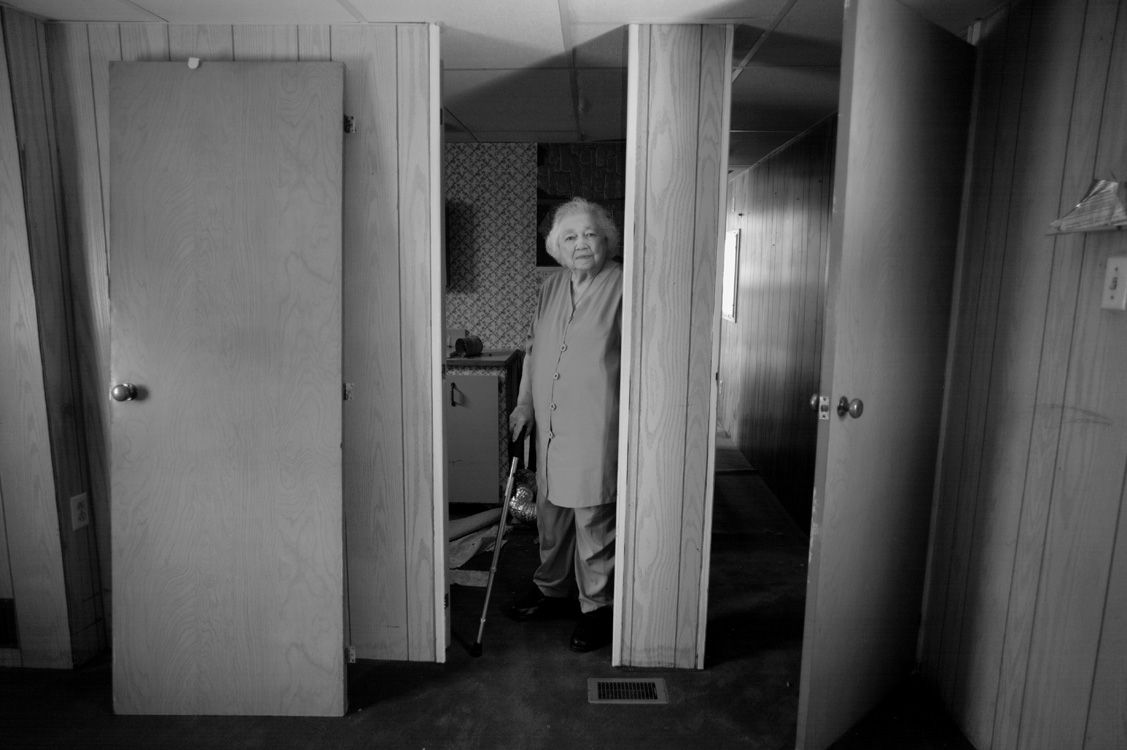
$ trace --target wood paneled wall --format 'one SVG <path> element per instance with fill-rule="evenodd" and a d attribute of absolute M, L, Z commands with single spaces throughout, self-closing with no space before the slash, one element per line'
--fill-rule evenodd
<path fill-rule="evenodd" d="M 631 27 L 627 186 L 626 249 L 623 352 L 629 387 L 622 399 L 621 429 L 629 448 L 620 468 L 626 487 L 619 500 L 616 583 L 621 642 L 615 644 L 614 663 L 638 666 L 702 667 L 707 589 L 708 546 L 711 524 L 711 479 L 714 432 L 716 335 L 718 331 L 717 261 L 722 235 L 730 92 L 728 77 L 732 45 L 732 27 L 643 25 Z"/>
<path fill-rule="evenodd" d="M 1127 178 L 1127 8 L 1116 0 L 1034 0 L 1015 4 L 986 21 L 980 45 L 976 120 L 956 305 L 921 652 L 922 668 L 970 740 L 980 749 L 1127 747 L 1127 515 L 1123 513 L 1127 464 L 1127 314 L 1100 309 L 1100 293 L 1107 257 L 1127 255 L 1127 233 L 1048 235 L 1049 222 L 1076 203 L 1094 176 Z"/>
<path fill-rule="evenodd" d="M 70 667 L 72 657 L 61 543 L 44 368 L 34 286 L 20 154 L 7 57 L 7 34 L 0 38 L 0 380 L 4 385 L 0 397 L 0 513 L 5 539 L 4 580 L 0 580 L 0 595 L 15 600 L 19 649 L 3 652 L 1 664 L 30 667 Z"/>
<path fill-rule="evenodd" d="M 837 118 L 835 114 L 792 143 L 729 182 L 726 228 L 741 230 L 736 313 L 736 321 L 722 321 L 718 422 L 760 474 L 801 528 L 809 530 L 818 417 L 809 407 L 810 396 L 819 390 L 825 299 L 827 251 L 829 244 Z"/>
<path fill-rule="evenodd" d="M 44 105 L 53 111 L 64 266 L 69 268 L 69 294 L 54 304 L 69 304 L 80 399 L 103 589 L 110 590 L 108 468 L 109 281 L 107 277 L 107 85 L 109 61 L 179 60 L 192 56 L 207 60 L 335 60 L 346 65 L 345 113 L 356 117 L 357 132 L 345 136 L 344 287 L 344 380 L 353 384 L 353 399 L 344 404 L 344 468 L 350 631 L 346 636 L 361 657 L 441 661 L 443 632 L 435 587 L 435 526 L 433 472 L 432 396 L 437 376 L 430 339 L 435 268 L 432 259 L 432 120 L 438 117 L 431 102 L 431 46 L 438 42 L 428 25 L 308 26 L 208 26 L 148 24 L 51 24 L 44 26 L 46 79 L 25 84 L 51 94 Z"/>

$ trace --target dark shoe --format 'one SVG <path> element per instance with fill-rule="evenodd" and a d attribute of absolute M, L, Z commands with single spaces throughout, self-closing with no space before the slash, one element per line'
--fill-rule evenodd
<path fill-rule="evenodd" d="M 571 636 L 570 647 L 572 651 L 583 653 L 599 649 L 611 643 L 613 630 L 613 624 L 612 607 L 607 606 L 582 614 Z"/>
<path fill-rule="evenodd" d="M 549 597 L 542 593 L 536 586 L 526 595 L 512 604 L 506 612 L 511 619 L 519 621 L 573 617 L 578 611 L 577 600 L 566 597 Z"/>

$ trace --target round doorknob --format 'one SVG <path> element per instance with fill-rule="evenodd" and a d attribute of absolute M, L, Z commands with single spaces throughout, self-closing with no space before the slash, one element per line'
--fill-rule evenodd
<path fill-rule="evenodd" d="M 138 394 L 138 389 L 136 385 L 129 383 L 122 383 L 114 386 L 111 391 L 111 397 L 116 401 L 121 402 L 130 401 L 136 399 Z"/>
<path fill-rule="evenodd" d="M 810 409 L 814 411 L 818 411 L 819 403 L 819 393 L 814 393 L 810 398 L 809 403 Z"/>
<path fill-rule="evenodd" d="M 842 396 L 837 406 L 837 412 L 840 417 L 848 415 L 854 418 L 858 418 L 862 415 L 864 408 L 863 402 L 859 399 L 855 399 L 849 400 L 846 396 Z"/>

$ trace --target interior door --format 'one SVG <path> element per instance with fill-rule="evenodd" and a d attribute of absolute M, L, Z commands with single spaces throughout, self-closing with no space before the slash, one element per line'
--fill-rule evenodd
<path fill-rule="evenodd" d="M 973 48 L 890 0 L 854 0 L 846 4 L 827 307 L 821 387 L 831 406 L 819 423 L 797 739 L 799 748 L 822 749 L 833 742 L 909 674 L 914 665 L 942 405 L 947 336 L 973 67 Z M 836 408 L 843 398 L 856 415 Z"/>
<path fill-rule="evenodd" d="M 345 705 L 341 467 L 341 178 L 343 66 L 339 63 L 203 63 L 194 69 L 182 63 L 112 63 L 110 74 L 110 278 L 113 390 L 111 470 L 114 698 L 117 713 L 308 715 L 343 715 Z"/>

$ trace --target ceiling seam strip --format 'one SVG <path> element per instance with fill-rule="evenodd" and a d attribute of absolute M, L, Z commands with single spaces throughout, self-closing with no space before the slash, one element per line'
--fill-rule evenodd
<path fill-rule="evenodd" d="M 560 16 L 561 32 L 567 66 L 571 96 L 572 110 L 575 121 L 575 130 L 578 136 L 578 140 L 582 142 L 586 140 L 580 118 L 581 112 L 577 69 L 574 43 L 570 29 L 573 22 L 573 15 L 567 0 L 557 0 Z"/>
<path fill-rule="evenodd" d="M 337 4 L 341 6 L 344 10 L 354 17 L 355 20 L 360 23 L 368 23 L 368 19 L 353 6 L 350 0 L 336 0 Z"/>
<path fill-rule="evenodd" d="M 787 0 L 787 2 L 776 14 L 774 19 L 748 52 L 734 68 L 731 78 L 732 84 L 736 80 L 763 45 L 767 39 L 776 29 L 793 8 L 798 0 Z"/>
<path fill-rule="evenodd" d="M 169 21 L 158 14 L 143 7 L 133 0 L 124 0 L 125 3 L 136 8 L 138 10 L 157 19 L 161 22 L 165 23 L 169 23 Z"/>

